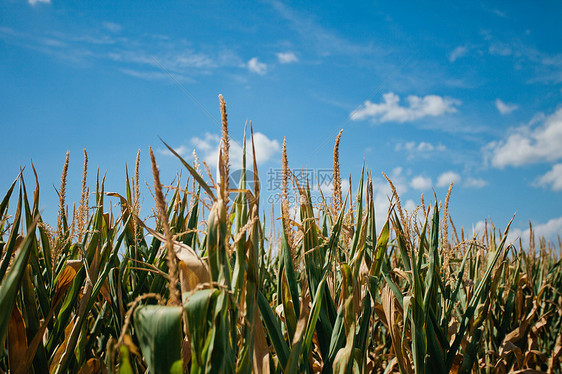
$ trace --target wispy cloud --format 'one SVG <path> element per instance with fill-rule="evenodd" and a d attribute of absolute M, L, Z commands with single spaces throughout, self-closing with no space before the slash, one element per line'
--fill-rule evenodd
<path fill-rule="evenodd" d="M 504 115 L 509 114 L 518 109 L 518 106 L 515 104 L 506 103 L 502 101 L 502 100 L 498 98 L 495 102 L 496 107 L 501 114 Z"/>
<path fill-rule="evenodd" d="M 502 18 L 508 18 L 507 14 L 504 12 L 497 9 L 490 9 L 490 13 L 491 12 L 496 15 Z"/>
<path fill-rule="evenodd" d="M 508 56 L 513 54 L 514 53 L 512 48 L 510 45 L 498 42 L 496 42 L 489 46 L 489 53 L 493 55 L 504 56 Z"/>
<path fill-rule="evenodd" d="M 119 69 L 119 71 L 125 74 L 133 77 L 142 79 L 147 80 L 163 80 L 170 79 L 169 73 L 162 71 L 154 71 L 156 70 L 151 71 L 130 69 Z M 178 73 L 174 73 L 173 76 L 174 79 L 182 83 L 194 83 L 195 81 L 194 79 Z"/>
<path fill-rule="evenodd" d="M 51 0 L 28 0 L 28 3 L 33 6 L 34 6 L 39 3 L 51 4 Z"/>
<path fill-rule="evenodd" d="M 450 62 L 454 62 L 458 59 L 466 55 L 468 51 L 468 48 L 464 46 L 458 46 L 452 51 L 451 51 L 448 57 Z"/>
<path fill-rule="evenodd" d="M 328 56 L 333 54 L 350 55 L 360 55 L 371 54 L 376 51 L 382 53 L 382 51 L 375 49 L 372 44 L 364 44 L 352 41 L 341 36 L 316 22 L 313 14 L 300 13 L 280 1 L 270 1 L 270 3 L 277 12 L 278 15 L 287 21 L 290 28 L 300 36 L 299 40 L 306 44 L 311 50 L 315 50 L 320 56 Z"/>
<path fill-rule="evenodd" d="M 521 126 L 511 130 L 508 139 L 491 142 L 484 149 L 485 157 L 491 160 L 493 167 L 502 168 L 506 166 L 519 166 L 538 162 L 549 161 L 556 161 L 562 159 L 562 115 L 562 107 L 549 116 L 537 127 L 530 125 Z"/>
<path fill-rule="evenodd" d="M 255 58 L 250 59 L 247 64 L 247 67 L 250 72 L 262 75 L 266 74 L 267 70 L 267 64 L 260 62 L 257 57 L 253 57 Z"/>
<path fill-rule="evenodd" d="M 426 158 L 434 157 L 436 153 L 444 151 L 448 149 L 442 143 L 434 144 L 423 141 L 419 142 L 411 141 L 406 142 L 398 142 L 395 146 L 395 151 L 406 154 L 408 159 L 421 158 Z"/>
<path fill-rule="evenodd" d="M 464 187 L 473 188 L 482 188 L 488 185 L 488 182 L 483 179 L 477 178 L 472 178 L 470 177 L 466 179 L 464 183 Z"/>
<path fill-rule="evenodd" d="M 122 30 L 122 26 L 119 24 L 112 22 L 103 22 L 102 24 L 104 28 L 113 33 L 117 33 L 121 31 Z"/>
<path fill-rule="evenodd" d="M 352 120 L 361 120 L 370 119 L 376 122 L 408 122 L 417 120 L 427 116 L 439 116 L 457 111 L 456 106 L 460 105 L 460 101 L 455 99 L 443 97 L 436 95 L 429 95 L 422 97 L 411 95 L 406 98 L 408 106 L 401 106 L 399 96 L 391 92 L 383 95 L 383 103 L 373 103 L 369 100 L 364 102 L 364 104 L 349 115 Z"/>
<path fill-rule="evenodd" d="M 488 32 L 482 32 L 484 38 L 488 44 L 488 50 L 489 54 L 494 56 L 509 57 L 514 60 L 514 65 L 515 69 L 520 70 L 524 69 L 528 70 L 530 78 L 527 83 L 537 83 L 558 84 L 562 82 L 562 53 L 553 53 L 545 52 L 530 44 L 522 41 L 516 38 L 507 42 L 495 38 Z"/>
<path fill-rule="evenodd" d="M 538 185 L 546 187 L 550 187 L 554 191 L 562 191 L 562 163 L 553 165 L 552 169 L 538 179 L 536 183 Z"/>
<path fill-rule="evenodd" d="M 248 67 L 235 52 L 221 47 L 196 46 L 192 43 L 182 39 L 172 40 L 166 36 L 158 35 L 127 35 L 119 24 L 109 22 L 100 23 L 94 28 L 71 34 L 54 31 L 48 31 L 41 35 L 23 32 L 5 27 L 0 27 L 0 39 L 23 48 L 30 49 L 53 56 L 67 62 L 71 62 L 75 66 L 88 66 L 102 62 L 106 62 L 112 64 L 114 68 L 126 74 L 144 79 L 169 79 L 166 70 L 174 74 L 181 81 L 194 81 L 196 77 L 219 71 L 244 69 Z"/>
<path fill-rule="evenodd" d="M 294 63 L 299 61 L 299 60 L 295 53 L 291 52 L 281 52 L 276 54 L 279 61 L 279 63 L 283 64 Z"/>
<path fill-rule="evenodd" d="M 421 153 L 437 151 L 445 151 L 447 148 L 443 144 L 439 144 L 435 145 L 431 143 L 422 141 L 418 142 L 411 141 L 411 142 L 402 143 L 398 143 L 395 147 L 395 151 L 400 151 L 404 150 L 412 152 L 421 152 Z"/>

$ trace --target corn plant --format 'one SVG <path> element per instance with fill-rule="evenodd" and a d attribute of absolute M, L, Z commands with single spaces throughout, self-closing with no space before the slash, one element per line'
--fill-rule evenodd
<path fill-rule="evenodd" d="M 538 247 L 531 233 L 529 248 L 508 242 L 509 222 L 503 232 L 492 226 L 474 236 L 459 235 L 448 212 L 449 192 L 443 204 L 436 198 L 427 208 L 423 200 L 413 213 L 403 210 L 391 180 L 391 203 L 382 227 L 376 228 L 373 177 L 363 169 L 358 179 L 357 192 L 342 191 L 339 167 L 340 132 L 336 138 L 333 161 L 334 187 L 330 197 L 320 193 L 321 204 L 312 205 L 312 186 L 291 175 L 284 142 L 280 218 L 267 227 L 255 153 L 246 161 L 246 134 L 242 140 L 242 168 L 237 189 L 230 185 L 228 120 L 224 100 L 220 96 L 223 133 L 215 179 L 195 160 L 190 164 L 164 143 L 188 174 L 187 181 L 177 177 L 167 188 L 162 185 L 154 154 L 149 149 L 154 181 L 154 206 L 151 220 L 140 218 L 139 153 L 132 178 L 126 169 L 123 192 L 105 192 L 104 179 L 99 177 L 92 195 L 86 185 L 87 163 L 86 152 L 80 206 L 69 212 L 65 194 L 69 155 L 65 161 L 59 194 L 59 213 L 56 228 L 43 221 L 39 208 L 39 182 L 36 177 L 34 194 L 30 197 L 22 173 L 13 181 L 0 206 L 0 372 L 30 373 L 318 373 L 425 373 L 560 372 L 562 349 L 562 274 L 559 249 L 539 238 Z M 289 205 L 290 188 L 298 204 Z M 110 207 L 118 201 L 118 213 Z M 252 126 L 247 140 L 253 142 Z"/>

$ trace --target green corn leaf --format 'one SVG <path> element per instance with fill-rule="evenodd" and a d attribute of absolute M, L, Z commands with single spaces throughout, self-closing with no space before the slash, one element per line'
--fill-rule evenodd
<path fill-rule="evenodd" d="M 22 243 L 12 266 L 0 284 L 0 308 L 3 312 L 0 315 L 0 346 L 4 345 L 8 329 L 11 312 L 15 302 L 16 296 L 26 269 L 31 251 L 32 243 L 34 239 L 34 234 L 36 223 L 36 221 L 29 226 L 28 233 Z"/>
<path fill-rule="evenodd" d="M 16 212 L 13 221 L 13 223 L 10 235 L 6 244 L 4 247 L 4 256 L 1 262 L 0 267 L 0 282 L 2 282 L 12 258 L 13 253 L 16 248 L 17 239 L 19 234 L 18 232 L 20 225 L 22 213 L 22 191 L 20 186 L 20 193 L 18 198 L 18 202 Z"/>
<path fill-rule="evenodd" d="M 182 308 L 171 306 L 149 305 L 137 308 L 134 313 L 134 323 L 136 334 L 138 338 L 143 357 L 151 373 L 170 373 L 173 366 L 179 359 L 181 362 L 181 351 L 182 339 L 181 324 Z"/>
<path fill-rule="evenodd" d="M 133 374 L 134 372 L 130 362 L 129 351 L 126 345 L 122 345 L 120 348 L 119 353 L 119 365 L 118 374 Z"/>
<path fill-rule="evenodd" d="M 277 318 L 273 312 L 265 296 L 260 292 L 258 292 L 258 306 L 268 335 L 276 352 L 281 367 L 287 367 L 287 363 L 289 359 L 289 349 L 281 331 L 281 327 Z"/>
<path fill-rule="evenodd" d="M 0 220 L 4 219 L 4 216 L 8 207 L 9 201 L 14 189 L 17 182 L 20 178 L 23 171 L 23 169 L 19 174 L 18 176 L 11 185 L 3 199 L 1 203 L 0 204 Z"/>

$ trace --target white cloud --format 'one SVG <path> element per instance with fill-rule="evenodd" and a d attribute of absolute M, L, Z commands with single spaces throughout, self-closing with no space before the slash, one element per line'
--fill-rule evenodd
<path fill-rule="evenodd" d="M 374 121 L 386 122 L 391 121 L 403 123 L 403 122 L 412 121 L 428 116 L 439 116 L 448 113 L 456 112 L 457 110 L 455 106 L 460 105 L 460 101 L 452 98 L 446 98 L 436 95 L 427 95 L 423 97 L 412 95 L 407 97 L 408 106 L 400 106 L 400 100 L 399 96 L 391 92 L 382 95 L 384 102 L 377 104 L 368 100 L 360 107 L 350 114 L 351 120 L 362 120 L 370 118 Z"/>
<path fill-rule="evenodd" d="M 426 190 L 432 187 L 432 182 L 431 178 L 427 177 L 419 176 L 415 176 L 412 180 L 410 184 L 411 187 L 418 190 Z"/>
<path fill-rule="evenodd" d="M 256 161 L 258 165 L 265 162 L 273 157 L 275 154 L 279 152 L 281 148 L 279 142 L 274 139 L 270 139 L 262 133 L 256 132 L 254 135 L 254 140 L 256 157 Z M 251 162 L 252 152 L 252 146 L 251 141 L 252 140 L 248 139 L 247 146 L 247 158 L 249 162 Z M 237 144 L 236 144 L 240 157 L 240 162 L 241 164 L 242 148 Z M 235 157 L 235 154 L 232 155 Z"/>
<path fill-rule="evenodd" d="M 281 52 L 283 53 L 278 53 L 276 54 L 280 63 L 283 64 L 285 64 L 297 62 L 299 61 L 298 57 L 292 52 Z"/>
<path fill-rule="evenodd" d="M 311 186 L 312 192 L 317 192 L 321 190 L 325 197 L 331 196 L 333 193 L 334 187 L 333 182 L 331 179 L 330 181 L 320 182 L 320 186 L 317 182 L 315 185 Z M 345 178 L 341 180 L 341 184 L 342 196 L 346 195 L 349 189 L 349 180 Z M 357 191 L 351 191 L 355 193 Z M 318 182 L 318 179 L 315 181 Z M 364 190 L 367 187 L 365 186 Z M 299 182 L 300 184 L 300 179 Z"/>
<path fill-rule="evenodd" d="M 466 55 L 468 51 L 468 48 L 464 46 L 458 46 L 450 53 L 448 57 L 450 62 L 455 62 L 457 59 Z"/>
<path fill-rule="evenodd" d="M 403 207 L 404 210 L 410 213 L 415 211 L 414 210 L 416 209 L 417 205 L 413 200 L 409 199 L 405 202 L 405 203 Z M 421 213 L 420 211 L 419 213 Z"/>
<path fill-rule="evenodd" d="M 438 187 L 447 187 L 449 186 L 451 182 L 456 183 L 460 182 L 461 178 L 459 174 L 452 171 L 448 171 L 443 173 L 438 177 L 437 184 Z"/>
<path fill-rule="evenodd" d="M 542 124 L 535 128 L 531 128 L 531 126 L 522 126 L 513 130 L 506 140 L 495 141 L 488 144 L 484 149 L 487 157 L 491 157 L 491 161 L 493 166 L 500 168 L 507 166 L 517 166 L 544 161 L 556 161 L 562 159 L 562 107 L 553 114 L 545 119 Z"/>
<path fill-rule="evenodd" d="M 548 238 L 546 239 L 552 238 L 562 233 L 562 217 L 557 217 L 559 218 L 554 218 L 543 224 L 534 225 L 533 230 L 536 238 L 543 237 Z M 526 233 L 528 236 L 528 229 Z"/>
<path fill-rule="evenodd" d="M 421 152 L 425 152 L 432 151 L 436 148 L 430 143 L 424 142 L 420 142 L 417 147 L 417 150 Z"/>
<path fill-rule="evenodd" d="M 542 186 L 549 187 L 555 191 L 562 191 L 562 163 L 557 164 L 553 165 L 552 169 L 538 179 L 537 184 Z"/>
<path fill-rule="evenodd" d="M 495 102 L 496 107 L 501 114 L 504 115 L 509 114 L 519 108 L 516 104 L 511 104 L 503 102 L 502 100 L 498 98 Z"/>
<path fill-rule="evenodd" d="M 259 61 L 257 57 L 253 57 L 255 58 L 250 59 L 247 64 L 247 68 L 252 72 L 257 74 L 262 75 L 266 74 L 267 70 L 267 66 L 266 64 Z"/>
<path fill-rule="evenodd" d="M 537 244 L 539 238 L 544 238 L 550 241 L 555 241 L 562 232 L 562 217 L 557 217 L 549 220 L 545 223 L 533 223 L 532 226 L 533 232 Z M 514 228 L 510 230 L 508 237 L 508 241 L 513 242 L 517 241 L 521 238 L 524 246 L 528 246 L 528 241 L 530 232 L 529 228 L 523 229 Z"/>
<path fill-rule="evenodd" d="M 205 133 L 203 137 L 193 137 L 190 141 L 192 148 L 182 145 L 174 149 L 183 157 L 190 154 L 194 147 L 200 159 L 206 162 L 209 167 L 215 168 L 217 164 L 219 147 L 221 139 L 217 134 Z M 256 132 L 254 135 L 254 139 L 256 155 L 256 162 L 260 165 L 269 160 L 280 151 L 281 147 L 278 141 L 274 139 L 270 139 L 262 133 Z M 230 145 L 230 157 L 231 171 L 242 168 L 242 147 L 240 143 L 231 140 Z M 252 163 L 252 146 L 251 139 L 248 138 L 246 144 L 246 157 L 247 167 L 251 167 Z M 162 151 L 161 154 L 172 155 L 169 151 Z"/>
<path fill-rule="evenodd" d="M 51 3 L 51 0 L 28 0 L 28 3 L 33 6 L 34 6 L 38 3 L 42 3 L 49 4 Z"/>
<path fill-rule="evenodd" d="M 217 134 L 205 133 L 204 138 L 195 137 L 191 139 L 191 143 L 194 145 L 197 150 L 201 151 L 205 154 L 209 154 L 212 153 L 216 158 L 215 152 L 218 148 L 221 138 Z M 216 161 L 211 163 L 209 165 L 215 165 Z M 204 157 L 205 161 L 207 159 Z"/>
<path fill-rule="evenodd" d="M 464 185 L 465 187 L 476 188 L 482 188 L 489 184 L 488 183 L 488 182 L 483 179 L 475 178 L 470 178 L 470 177 L 465 180 Z"/>

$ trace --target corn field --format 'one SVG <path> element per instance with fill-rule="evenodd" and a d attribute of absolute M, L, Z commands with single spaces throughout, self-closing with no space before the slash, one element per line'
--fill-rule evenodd
<path fill-rule="evenodd" d="M 243 169 L 236 189 L 229 185 L 229 141 L 226 107 L 221 96 L 223 135 L 215 178 L 197 159 L 189 164 L 170 147 L 189 177 L 183 183 L 177 178 L 170 187 L 162 185 L 152 148 L 154 215 L 149 219 L 140 218 L 139 151 L 134 176 L 127 174 L 123 193 L 107 193 L 99 176 L 93 193 L 86 184 L 87 156 L 85 151 L 81 202 L 70 213 L 65 198 L 68 153 L 58 191 L 60 203 L 56 228 L 43 221 L 39 209 L 39 182 L 36 177 L 33 193 L 20 172 L 0 204 L 0 372 L 19 373 L 372 373 L 554 373 L 562 371 L 562 289 L 561 248 L 531 236 L 528 247 L 507 241 L 508 222 L 502 232 L 491 224 L 474 237 L 456 229 L 448 212 L 449 193 L 441 203 L 436 196 L 427 207 L 423 199 L 413 213 L 403 210 L 391 180 L 393 194 L 383 227 L 376 227 L 372 173 L 360 173 L 356 193 L 342 191 L 338 156 L 341 132 L 335 141 L 333 166 L 334 186 L 330 196 L 321 195 L 321 204 L 311 204 L 311 185 L 298 181 L 290 172 L 284 143 L 280 217 L 269 217 L 273 223 L 266 230 L 265 206 L 260 205 L 260 187 L 255 155 L 246 161 L 246 134 L 243 140 Z M 117 200 L 121 209 L 110 209 Z M 288 203 L 292 194 L 297 204 Z"/>

